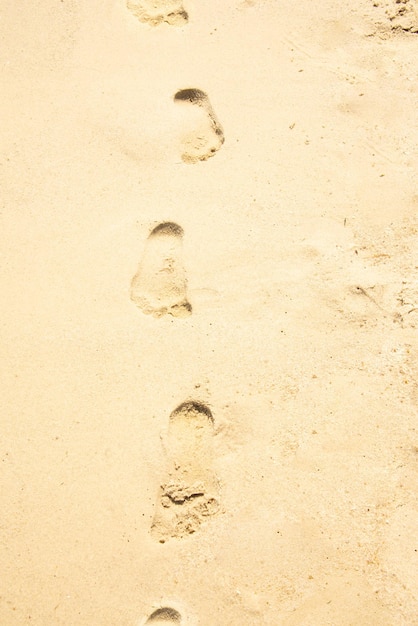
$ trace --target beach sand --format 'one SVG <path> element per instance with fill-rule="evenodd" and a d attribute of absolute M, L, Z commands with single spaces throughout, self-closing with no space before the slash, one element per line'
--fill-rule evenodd
<path fill-rule="evenodd" d="M 411 626 L 418 623 L 418 244 L 418 92 L 417 73 L 418 17 L 416 1 L 306 0 L 159 1 L 38 0 L 27 5 L 3 0 L 0 15 L 2 44 L 1 275 L 2 296 L 1 425 L 0 623 L 4 626 L 138 626 L 145 623 L 208 626 Z"/>

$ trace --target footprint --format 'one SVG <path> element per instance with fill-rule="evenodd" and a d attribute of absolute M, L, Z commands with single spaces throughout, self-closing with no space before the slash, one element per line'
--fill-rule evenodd
<path fill-rule="evenodd" d="M 158 318 L 168 313 L 175 317 L 185 317 L 191 314 L 192 308 L 187 298 L 187 282 L 182 259 L 182 242 L 184 231 L 179 225 L 171 222 L 166 222 L 160 224 L 152 230 L 146 243 L 144 252 L 136 274 L 132 279 L 130 293 L 131 300 L 146 314 L 151 314 Z"/>
<path fill-rule="evenodd" d="M 168 433 L 168 446 L 169 466 L 167 478 L 160 488 L 156 506 L 156 510 L 151 529 L 152 536 L 162 543 L 170 538 L 180 538 L 196 532 L 203 521 L 219 511 L 219 482 L 211 469 L 212 457 L 212 444 L 214 432 L 214 422 L 212 414 L 208 407 L 198 401 L 190 401 L 182 404 L 170 414 Z"/>
<path fill-rule="evenodd" d="M 182 621 L 180 613 L 176 610 L 172 608 L 168 607 L 163 607 L 154 611 L 146 621 L 144 625 L 149 624 L 153 624 L 154 626 L 170 624 L 176 624 L 181 625 Z"/>
<path fill-rule="evenodd" d="M 182 0 L 127 0 L 127 7 L 139 21 L 146 23 L 152 26 L 156 26 L 164 22 L 170 25 L 177 26 L 184 26 L 188 21 L 188 14 L 183 5 Z"/>
<path fill-rule="evenodd" d="M 192 105 L 194 114 L 193 119 L 193 128 L 182 137 L 181 141 L 182 159 L 187 163 L 193 163 L 206 160 L 213 156 L 220 148 L 224 142 L 224 134 L 221 125 L 217 119 L 209 100 L 207 94 L 199 89 L 191 88 L 179 90 L 174 97 L 175 103 L 186 105 L 190 108 Z"/>

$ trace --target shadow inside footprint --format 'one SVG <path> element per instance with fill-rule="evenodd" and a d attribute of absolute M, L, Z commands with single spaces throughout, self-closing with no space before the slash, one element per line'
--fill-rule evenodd
<path fill-rule="evenodd" d="M 179 612 L 172 608 L 168 607 L 163 607 L 154 611 L 147 620 L 144 624 L 153 624 L 154 626 L 166 624 L 176 624 L 181 625 L 181 616 Z"/>
<path fill-rule="evenodd" d="M 198 114 L 193 118 L 193 127 L 181 138 L 181 148 L 183 161 L 189 163 L 194 163 L 200 161 L 204 161 L 215 155 L 225 141 L 223 130 L 216 116 L 206 93 L 200 89 L 192 88 L 186 88 L 178 91 L 174 96 L 174 101 L 179 104 L 183 104 L 194 106 L 194 112 Z"/>
<path fill-rule="evenodd" d="M 182 257 L 182 251 L 183 229 L 177 224 L 170 222 L 160 224 L 152 230 L 147 240 L 142 258 L 137 271 L 131 282 L 130 296 L 132 301 L 145 313 L 160 317 L 167 314 L 177 317 L 185 317 L 191 314 L 192 308 L 187 298 L 187 282 Z"/>
<path fill-rule="evenodd" d="M 219 483 L 211 468 L 212 460 L 212 443 L 214 432 L 214 422 L 212 414 L 208 407 L 198 401 L 191 401 L 181 404 L 170 416 L 168 434 L 168 445 L 169 467 L 165 482 L 161 485 L 156 505 L 156 510 L 151 530 L 153 537 L 162 543 L 171 537 L 181 538 L 197 531 L 203 521 L 219 511 Z"/>
<path fill-rule="evenodd" d="M 138 20 L 149 25 L 154 26 L 164 23 L 175 26 L 184 26 L 188 21 L 188 14 L 183 6 L 182 0 L 127 0 L 127 7 Z"/>

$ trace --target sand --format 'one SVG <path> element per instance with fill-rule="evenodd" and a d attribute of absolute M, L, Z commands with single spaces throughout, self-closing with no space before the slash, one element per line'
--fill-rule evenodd
<path fill-rule="evenodd" d="M 168 1 L 112 0 L 38 0 L 27 5 L 3 0 L 0 12 L 2 47 L 1 162 L 2 344 L 0 624 L 4 626 L 128 626 L 171 624 L 195 626 L 410 626 L 418 623 L 418 339 L 418 148 L 418 12 L 414 0 L 296 1 L 292 0 Z"/>

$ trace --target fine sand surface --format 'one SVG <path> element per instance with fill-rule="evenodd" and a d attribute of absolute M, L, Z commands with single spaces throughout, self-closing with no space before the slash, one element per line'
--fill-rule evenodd
<path fill-rule="evenodd" d="M 411 626 L 418 624 L 418 11 L 417 0 L 183 0 L 36 0 L 29 3 L 2 0 L 0 10 L 2 95 L 1 152 L 1 421 L 0 626 Z"/>

